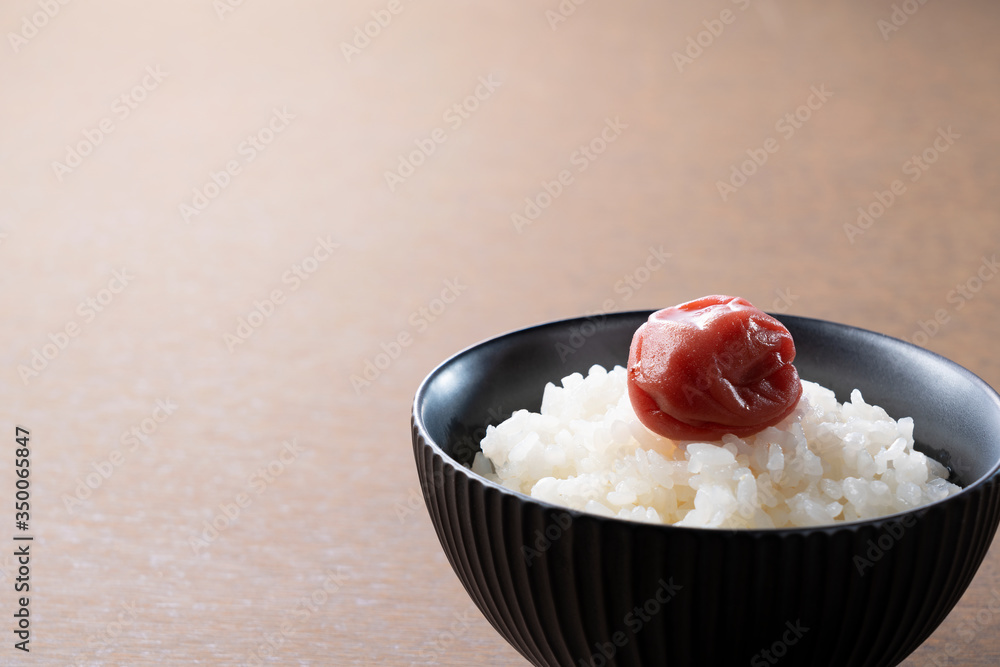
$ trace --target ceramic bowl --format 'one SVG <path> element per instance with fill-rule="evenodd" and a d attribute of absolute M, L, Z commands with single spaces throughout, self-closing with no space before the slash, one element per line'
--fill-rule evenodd
<path fill-rule="evenodd" d="M 425 502 L 445 554 L 472 599 L 496 630 L 530 662 L 540 666 L 666 665 L 702 667 L 716 665 L 888 666 L 898 664 L 931 634 L 962 596 L 987 552 L 1000 519 L 1000 396 L 983 381 L 957 364 L 909 343 L 847 325 L 776 314 L 792 333 L 798 352 L 794 363 L 802 377 L 833 389 L 843 402 L 855 387 L 895 418 L 913 416 L 918 448 L 948 466 L 963 491 L 935 504 L 881 518 L 813 528 L 761 530 L 702 529 L 640 523 L 576 512 L 504 488 L 468 470 L 487 425 L 497 423 L 517 409 L 539 410 L 544 385 L 594 365 L 626 365 L 631 336 L 652 311 L 634 311 L 554 322 L 501 335 L 459 352 L 432 371 L 416 392 L 412 415 L 412 442 Z"/>

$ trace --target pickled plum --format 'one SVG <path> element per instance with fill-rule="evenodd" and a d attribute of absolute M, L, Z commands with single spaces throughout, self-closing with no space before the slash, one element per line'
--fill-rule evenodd
<path fill-rule="evenodd" d="M 658 434 L 676 440 L 717 440 L 728 433 L 744 438 L 777 423 L 793 411 L 801 396 L 802 386 L 794 365 L 795 349 L 791 334 L 780 322 L 740 297 L 712 295 L 655 312 L 634 334 L 630 349 L 627 378 L 628 393 L 635 413 L 646 427 Z"/>

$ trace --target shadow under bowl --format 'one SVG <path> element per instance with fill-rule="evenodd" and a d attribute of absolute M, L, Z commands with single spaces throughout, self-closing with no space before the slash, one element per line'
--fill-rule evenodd
<path fill-rule="evenodd" d="M 553 322 L 505 334 L 459 352 L 432 371 L 417 390 L 412 413 L 413 448 L 426 506 L 448 560 L 474 602 L 498 632 L 528 660 L 538 666 L 677 665 L 889 666 L 898 664 L 932 633 L 964 594 L 986 554 L 1000 520 L 1000 396 L 981 379 L 951 361 L 906 342 L 851 326 L 777 314 L 796 340 L 796 366 L 802 378 L 833 389 L 842 402 L 858 387 L 868 403 L 880 405 L 894 418 L 913 416 L 918 448 L 949 467 L 963 491 L 937 503 L 876 519 L 809 528 L 761 530 L 721 530 L 645 524 L 573 511 L 504 488 L 467 469 L 489 424 L 497 424 L 517 409 L 539 410 L 544 385 L 596 365 L 625 365 L 632 334 L 652 311 L 635 311 Z"/>

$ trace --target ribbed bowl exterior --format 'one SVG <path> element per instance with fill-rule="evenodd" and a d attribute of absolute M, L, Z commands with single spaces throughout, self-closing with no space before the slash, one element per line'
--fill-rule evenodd
<path fill-rule="evenodd" d="M 726 531 L 657 526 L 600 517 L 549 506 L 495 487 L 445 459 L 413 426 L 414 453 L 426 504 L 445 554 L 471 598 L 497 631 L 531 663 L 539 666 L 664 665 L 689 666 L 772 665 L 884 667 L 898 664 L 928 637 L 960 599 L 990 546 L 1000 514 L 1000 495 L 995 478 L 950 501 L 896 519 L 825 528 L 770 531 Z"/>
<path fill-rule="evenodd" d="M 465 350 L 435 369 L 418 391 L 411 420 L 414 454 L 425 503 L 448 560 L 476 605 L 501 635 L 534 665 L 600 667 L 608 665 L 869 667 L 897 665 L 935 631 L 969 586 L 993 539 L 1000 517 L 1000 395 L 966 370 L 915 346 L 859 329 L 805 318 L 783 317 L 796 339 L 802 376 L 846 392 L 859 385 L 893 411 L 914 415 L 919 431 L 938 446 L 934 454 L 966 477 L 967 489 L 931 506 L 875 520 L 806 529 L 722 530 L 646 524 L 577 512 L 545 503 L 496 485 L 462 466 L 479 446 L 476 428 L 495 416 L 492 406 L 531 407 L 538 382 L 567 370 L 557 345 L 575 345 L 572 332 L 590 320 L 563 321 L 511 333 Z M 585 370 L 590 363 L 614 364 L 645 312 L 609 315 L 594 332 L 572 370 Z"/>

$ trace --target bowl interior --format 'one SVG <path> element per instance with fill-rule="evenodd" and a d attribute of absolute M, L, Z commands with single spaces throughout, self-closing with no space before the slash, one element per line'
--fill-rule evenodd
<path fill-rule="evenodd" d="M 795 365 L 801 377 L 832 389 L 840 401 L 848 400 L 852 389 L 859 389 L 867 402 L 882 406 L 893 418 L 914 417 L 917 447 L 950 468 L 954 482 L 966 487 L 993 474 L 1000 466 L 1000 396 L 982 380 L 957 364 L 917 346 L 873 332 L 831 322 L 786 315 L 775 315 L 790 330 L 796 345 Z M 626 365 L 632 335 L 652 310 L 608 314 L 544 324 L 500 336 L 467 349 L 443 363 L 425 381 L 416 395 L 417 417 L 435 444 L 458 463 L 470 464 L 488 425 L 499 423 L 517 409 L 539 410 L 544 386 L 576 371 L 585 375 L 592 365 Z"/>

